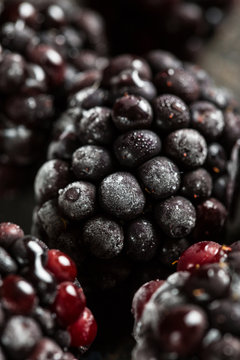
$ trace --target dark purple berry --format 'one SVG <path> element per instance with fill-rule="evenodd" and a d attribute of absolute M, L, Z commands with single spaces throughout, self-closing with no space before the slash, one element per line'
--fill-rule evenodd
<path fill-rule="evenodd" d="M 112 142 L 114 133 L 113 123 L 112 125 L 111 120 L 111 111 L 107 108 L 95 107 L 91 109 L 84 111 L 79 121 L 78 126 L 78 135 L 81 143 L 85 145 L 89 144 L 98 145 L 106 145 Z"/>
<path fill-rule="evenodd" d="M 152 101 L 157 93 L 156 89 L 152 82 L 147 80 L 143 80 L 137 70 L 125 70 L 118 75 L 112 78 L 110 83 L 112 91 L 113 99 L 116 99 L 126 94 L 134 94 L 138 96 L 143 97 L 148 101 Z"/>
<path fill-rule="evenodd" d="M 155 157 L 141 165 L 138 170 L 138 174 L 139 178 L 143 184 L 145 191 L 152 197 L 156 199 L 160 199 L 168 197 L 175 194 L 178 190 L 180 186 L 180 173 L 177 167 L 172 161 L 167 158 L 158 156 L 160 157 Z"/>
<path fill-rule="evenodd" d="M 151 126 L 153 116 L 151 107 L 148 101 L 146 101 L 143 97 L 131 95 L 126 95 L 116 101 L 114 105 L 112 115 L 114 124 L 120 131 L 125 132 L 129 130 L 147 128 Z"/>
<path fill-rule="evenodd" d="M 195 130 L 189 129 L 184 129 L 182 130 L 178 130 L 169 134 L 166 140 L 166 154 L 185 167 L 192 168 L 202 166 L 205 162 L 207 155 L 207 145 L 205 140 L 199 132 Z"/>
<path fill-rule="evenodd" d="M 206 164 L 209 170 L 214 174 L 224 173 L 226 171 L 227 163 L 227 156 L 223 146 L 217 143 L 213 143 L 208 146 L 208 153 L 207 157 Z"/>
<path fill-rule="evenodd" d="M 212 103 L 206 102 L 196 102 L 190 107 L 191 113 L 191 118 L 192 126 L 207 138 L 213 140 L 217 138 L 222 134 L 225 124 L 224 117 L 222 111 L 215 107 Z"/>
<path fill-rule="evenodd" d="M 229 273 L 223 268 L 217 264 L 207 264 L 193 270 L 185 285 L 185 290 L 189 296 L 199 303 L 204 302 L 209 302 L 215 299 L 223 298 L 228 295 L 231 279 Z"/>
<path fill-rule="evenodd" d="M 217 238 L 223 227 L 225 223 L 227 216 L 227 211 L 223 204 L 214 198 L 211 198 L 206 200 L 197 207 L 197 218 L 196 223 L 195 236 L 199 239 L 213 238 Z"/>
<path fill-rule="evenodd" d="M 212 183 L 212 179 L 210 175 L 205 169 L 201 168 L 200 169 L 189 172 L 184 175 L 182 183 L 182 187 L 181 191 L 183 195 L 189 198 L 193 201 L 200 201 L 211 196 L 213 184 Z"/>
<path fill-rule="evenodd" d="M 199 86 L 195 78 L 188 72 L 180 68 L 175 69 L 169 68 L 166 71 L 160 72 L 156 75 L 155 80 L 155 84 L 160 94 L 165 94 L 163 93 L 171 94 L 175 95 L 181 98 L 184 102 L 189 103 L 197 100 L 199 96 L 199 90 L 200 92 Z"/>
<path fill-rule="evenodd" d="M 103 147 L 95 145 L 86 145 L 79 148 L 73 153 L 72 158 L 72 168 L 75 175 L 77 179 L 82 180 L 93 181 L 97 181 L 110 173 L 112 168 L 112 159 L 111 155 L 108 150 Z"/>
<path fill-rule="evenodd" d="M 158 224 L 165 233 L 169 236 L 173 238 L 180 238 L 189 235 L 195 227 L 196 219 L 196 212 L 194 207 L 190 201 L 180 196 L 175 196 L 177 197 L 172 197 L 157 204 L 155 208 L 155 217 Z"/>
<path fill-rule="evenodd" d="M 107 218 L 102 216 L 98 216 L 86 222 L 83 231 L 83 239 L 86 246 L 92 254 L 98 258 L 103 259 L 110 259 L 118 255 L 122 251 L 124 244 L 124 236 L 122 227 L 116 222 Z"/>
<path fill-rule="evenodd" d="M 35 194 L 37 201 L 41 203 L 52 198 L 58 194 L 59 189 L 65 187 L 69 182 L 71 178 L 69 170 L 69 166 L 66 162 L 59 160 L 51 160 L 46 163 L 40 168 L 36 177 L 34 186 L 35 190 Z"/>
<path fill-rule="evenodd" d="M 42 228 L 47 235 L 51 238 L 56 239 L 59 237 L 61 233 L 65 231 L 66 227 L 66 222 L 63 218 L 59 208 L 58 209 L 58 204 L 56 200 L 49 200 L 44 203 L 37 211 L 37 218 Z"/>
<path fill-rule="evenodd" d="M 115 154 L 120 164 L 129 168 L 137 166 L 156 155 L 158 155 L 161 149 L 161 141 L 159 137 L 154 132 L 147 130 L 134 130 L 126 133 L 117 138 L 114 144 L 114 148 Z"/>
<path fill-rule="evenodd" d="M 179 97 L 172 95 L 163 95 L 158 97 L 154 100 L 154 104 L 155 114 L 156 118 L 155 123 L 158 129 L 165 132 L 171 132 L 179 129 L 188 127 L 190 120 L 190 115 L 189 110 L 187 106 Z"/>
<path fill-rule="evenodd" d="M 95 208 L 96 196 L 96 190 L 95 186 L 90 183 L 84 182 L 74 182 L 69 184 L 63 189 L 59 190 L 58 204 L 60 209 L 64 215 L 73 220 L 79 220 L 87 217 L 93 214 Z"/>
<path fill-rule="evenodd" d="M 141 58 L 126 54 L 127 55 L 121 55 L 113 59 L 108 66 L 104 69 L 103 76 L 103 81 L 104 85 L 108 85 L 112 78 L 120 74 L 122 71 L 127 70 L 138 71 L 138 72 L 142 79 L 149 80 L 151 77 L 151 71 L 149 66 L 145 60 Z"/>
<path fill-rule="evenodd" d="M 208 324 L 207 318 L 204 312 L 196 306 L 184 305 L 175 308 L 166 313 L 163 318 L 160 322 L 158 332 L 159 330 L 159 338 L 161 345 L 165 351 L 170 353 L 174 353 L 179 356 L 190 355 L 201 342 Z"/>
<path fill-rule="evenodd" d="M 226 111 L 225 116 L 225 126 L 223 134 L 224 140 L 227 146 L 229 147 L 233 146 L 239 137 L 240 135 L 240 116 L 231 112 Z"/>
<path fill-rule="evenodd" d="M 160 237 L 156 228 L 152 224 L 151 222 L 146 219 L 142 218 L 141 219 L 133 220 L 128 226 L 126 232 L 126 249 L 128 256 L 134 260 L 143 261 L 147 261 L 151 260 L 155 256 L 160 243 Z"/>
<path fill-rule="evenodd" d="M 142 214 L 145 204 L 145 197 L 135 177 L 129 173 L 125 172 L 118 172 L 110 175 L 105 178 L 102 182 L 100 186 L 99 193 L 101 206 L 109 213 L 118 218 L 123 219 L 130 219 Z"/>
<path fill-rule="evenodd" d="M 164 51 L 160 50 L 153 50 L 148 53 L 146 57 L 154 73 L 162 72 L 168 69 L 176 69 L 181 67 L 182 65 L 180 60 L 179 62 L 179 59 L 169 52 Z"/>

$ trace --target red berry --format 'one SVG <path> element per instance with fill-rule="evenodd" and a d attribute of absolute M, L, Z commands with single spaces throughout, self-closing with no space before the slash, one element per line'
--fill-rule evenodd
<path fill-rule="evenodd" d="M 69 281 L 74 281 L 76 277 L 77 273 L 76 265 L 70 257 L 61 251 L 52 249 L 48 251 L 47 269 L 52 273 L 53 273 L 58 282 Z"/>
<path fill-rule="evenodd" d="M 56 313 L 58 319 L 63 326 L 67 326 L 73 323 L 78 319 L 85 307 L 86 302 L 83 292 L 79 292 L 79 290 L 77 286 L 70 282 L 64 282 L 59 285 L 58 290 L 54 304 L 53 309 Z"/>
<path fill-rule="evenodd" d="M 201 266 L 205 264 L 215 263 L 219 262 L 223 254 L 221 245 L 217 243 L 210 241 L 204 241 L 192 245 L 182 254 L 178 262 L 177 269 L 179 271 L 192 271 L 197 267 Z"/>
<path fill-rule="evenodd" d="M 9 275 L 4 279 L 3 284 L 1 290 L 2 302 L 4 307 L 9 311 L 13 313 L 18 314 L 25 315 L 30 313 L 33 309 L 36 303 L 36 295 L 34 289 L 31 284 L 21 277 L 14 275 Z"/>
<path fill-rule="evenodd" d="M 24 235 L 24 233 L 22 229 L 17 225 L 9 222 L 4 222 L 6 223 L 0 223 L 0 246 L 7 248 L 16 240 L 23 237 Z"/>
<path fill-rule="evenodd" d="M 140 319 L 145 306 L 150 299 L 153 294 L 159 287 L 163 285 L 164 281 L 162 280 L 154 280 L 156 281 L 151 281 L 147 283 L 140 287 L 136 293 L 135 293 L 132 304 L 132 311 L 137 322 Z"/>
<path fill-rule="evenodd" d="M 85 309 L 77 321 L 68 327 L 68 330 L 70 334 L 71 338 L 71 346 L 75 347 L 79 347 L 81 346 L 85 347 L 90 345 L 94 340 L 96 336 L 97 332 L 97 325 L 94 317 L 90 310 L 86 307 Z"/>

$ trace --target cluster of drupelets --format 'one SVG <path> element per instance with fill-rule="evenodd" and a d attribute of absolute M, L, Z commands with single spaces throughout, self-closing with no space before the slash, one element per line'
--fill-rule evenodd
<path fill-rule="evenodd" d="M 0 359 L 57 360 L 74 360 L 85 352 L 96 337 L 97 327 L 93 314 L 87 307 L 82 285 L 93 297 L 127 288 L 126 297 L 147 280 L 165 278 L 148 282 L 139 289 L 133 300 L 134 334 L 137 344 L 133 352 L 133 360 L 240 360 L 240 246 L 238 242 L 228 247 L 217 243 L 229 243 L 229 222 L 235 219 L 238 195 L 240 148 L 240 106 L 230 90 L 216 85 L 211 77 L 200 67 L 183 61 L 163 50 L 150 50 L 142 57 L 130 54 L 108 57 L 104 23 L 99 14 L 72 1 L 56 0 L 5 0 L 0 6 L 0 193 L 4 193 L 34 181 L 36 205 L 33 216 L 32 235 L 25 236 L 21 228 L 11 223 L 0 223 Z M 103 14 L 111 12 L 111 19 L 107 16 L 107 25 L 111 30 L 111 51 L 126 49 L 138 50 L 143 46 L 145 50 L 160 45 L 147 40 L 154 36 L 159 40 L 159 33 L 169 41 L 160 44 L 188 57 L 198 50 L 193 47 L 210 35 L 232 2 L 218 1 L 160 1 L 158 5 L 153 1 L 137 0 L 116 2 L 114 10 L 106 0 L 100 4 Z M 132 38 L 133 10 L 136 16 L 136 32 L 141 41 Z M 115 33 L 114 28 L 126 16 L 126 26 Z M 142 27 L 145 11 L 152 20 L 152 27 L 146 21 Z M 178 272 L 166 277 L 174 271 L 176 263 Z"/>

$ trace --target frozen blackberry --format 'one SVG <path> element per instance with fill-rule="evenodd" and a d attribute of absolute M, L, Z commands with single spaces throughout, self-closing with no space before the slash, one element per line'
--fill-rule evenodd
<path fill-rule="evenodd" d="M 34 228 L 51 247 L 63 246 L 64 251 L 69 251 L 81 270 L 83 284 L 91 289 L 93 283 L 100 287 L 115 287 L 119 282 L 123 284 L 136 274 L 155 273 L 164 264 L 169 266 L 191 242 L 216 238 L 220 241 L 225 241 L 227 221 L 231 212 L 234 218 L 233 201 L 237 189 L 239 149 L 239 144 L 233 145 L 229 136 L 225 136 L 225 116 L 239 117 L 235 100 L 225 91 L 225 108 L 210 99 L 203 101 L 202 95 L 206 86 L 217 88 L 210 77 L 204 72 L 204 82 L 199 74 L 201 70 L 183 63 L 170 54 L 166 57 L 164 52 L 155 50 L 154 55 L 148 54 L 145 59 L 126 54 L 113 58 L 103 70 L 102 81 L 98 84 L 70 95 L 68 111 L 64 112 L 56 123 L 48 153 L 48 161 L 40 168 L 35 181 L 35 191 L 37 203 L 34 218 Z M 240 132 L 232 125 L 235 138 L 240 138 Z M 96 279 L 94 273 L 102 274 L 102 280 Z M 122 269 L 116 274 L 115 262 Z M 166 67 L 175 64 L 174 69 Z M 218 124 L 218 133 L 214 132 Z"/>
<path fill-rule="evenodd" d="M 19 0 L 3 0 L 0 12 L 0 93 L 1 97 L 0 128 L 0 175 L 2 179 L 0 191 L 13 187 L 21 186 L 22 176 L 28 182 L 32 179 L 31 172 L 35 171 L 40 161 L 45 159 L 45 151 L 49 138 L 49 131 L 60 109 L 65 108 L 66 104 L 65 100 L 69 93 L 79 90 L 96 82 L 100 76 L 100 69 L 106 61 L 103 56 L 106 50 L 106 45 L 103 21 L 97 13 L 81 7 L 72 1 L 67 2 L 50 0 L 44 1 L 31 0 L 27 1 Z"/>
<path fill-rule="evenodd" d="M 1 285 L 0 304 L 0 314 L 1 332 L 0 349 L 1 359 L 73 359 L 86 351 L 96 337 L 97 327 L 93 314 L 86 306 L 86 298 L 76 278 L 77 273 L 76 266 L 69 256 L 58 250 L 49 250 L 45 244 L 33 236 L 24 236 L 23 232 L 17 225 L 10 223 L 0 223 L 0 253 L 5 255 L 1 256 L 0 265 Z M 58 336 L 61 332 L 62 336 Z"/>
<path fill-rule="evenodd" d="M 88 0 L 88 3 L 98 10 L 106 19 L 108 35 L 110 39 L 111 47 L 116 54 L 123 52 L 130 51 L 141 54 L 147 51 L 161 47 L 166 50 L 172 51 L 179 56 L 189 59 L 198 55 L 202 49 L 205 42 L 214 35 L 215 32 L 235 3 L 235 0 L 211 0 L 207 1 L 195 0 L 163 0 L 159 1 L 147 0 L 118 0 L 113 3 L 111 0 L 105 0 L 100 3 L 96 0 Z M 166 55 L 165 62 L 170 61 Z M 124 19 L 124 28 L 122 25 L 122 19 Z"/>
<path fill-rule="evenodd" d="M 209 241 L 204 241 L 195 244 L 183 252 L 178 262 L 178 271 L 170 276 L 164 281 L 151 281 L 140 288 L 134 297 L 132 310 L 135 318 L 135 329 L 134 333 L 137 343 L 132 355 L 132 359 L 150 360 L 153 353 L 156 358 L 173 359 L 221 359 L 225 360 L 237 359 L 240 355 L 239 311 L 240 307 L 239 286 L 240 282 L 239 273 L 239 241 L 228 247 Z M 175 293 L 175 298 L 170 297 Z"/>

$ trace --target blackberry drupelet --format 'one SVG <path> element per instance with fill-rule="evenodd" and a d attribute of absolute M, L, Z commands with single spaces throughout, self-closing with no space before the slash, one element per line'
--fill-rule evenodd
<path fill-rule="evenodd" d="M 236 242 L 228 247 L 209 241 L 204 241 L 193 245 L 184 252 L 178 262 L 178 272 L 171 275 L 164 281 L 151 281 L 140 288 L 136 293 L 133 300 L 132 308 L 135 319 L 135 326 L 134 333 L 137 343 L 133 352 L 132 359 L 144 360 L 157 359 L 211 360 L 215 359 L 228 360 L 237 360 L 240 355 L 240 335 L 239 328 L 240 294 L 239 290 L 240 280 L 239 274 L 240 242 Z"/>
<path fill-rule="evenodd" d="M 76 266 L 69 256 L 58 250 L 50 250 L 43 242 L 32 236 L 25 236 L 21 228 L 13 223 L 0 223 L 0 273 L 1 277 L 0 296 L 0 322 L 1 326 L 0 349 L 1 359 L 27 359 L 31 360 L 44 359 L 52 359 L 73 360 L 86 351 L 96 337 L 97 327 L 93 314 L 86 306 L 86 299 L 82 289 L 76 277 L 77 273 Z"/>
<path fill-rule="evenodd" d="M 123 55 L 113 58 L 103 71 L 101 83 L 78 92 L 70 97 L 68 110 L 56 122 L 52 139 L 48 151 L 48 161 L 40 168 L 35 180 L 36 209 L 34 213 L 34 231 L 40 234 L 50 247 L 59 248 L 70 254 L 81 269 L 81 283 L 88 288 L 108 288 L 135 278 L 136 273 L 142 274 L 158 272 L 163 264 L 169 266 L 190 243 L 209 239 L 225 241 L 226 223 L 234 213 L 233 206 L 235 202 L 239 169 L 239 143 L 240 133 L 235 125 L 240 121 L 238 105 L 231 93 L 225 89 L 218 88 L 207 74 L 202 78 L 203 69 L 183 63 L 168 53 L 168 63 L 162 50 L 147 55 L 149 61 L 130 55 Z M 214 123 L 219 125 L 216 132 Z"/>
<path fill-rule="evenodd" d="M 49 132 L 53 122 L 60 110 L 65 108 L 65 99 L 71 91 L 76 91 L 93 84 L 99 77 L 99 70 L 106 61 L 103 56 L 106 50 L 106 44 L 103 21 L 96 12 L 78 6 L 74 1 L 34 0 L 5 0 L 2 5 L 0 12 L 0 91 L 1 101 L 0 124 L 0 174 L 1 184 L 0 191 L 13 187 L 18 187 L 23 183 L 32 179 L 30 175 L 32 170 L 37 168 L 39 161 L 43 161 L 46 156 L 45 150 L 49 139 Z"/>
<path fill-rule="evenodd" d="M 131 51 L 140 54 L 159 47 L 173 52 L 182 58 L 189 60 L 199 55 L 206 41 L 213 36 L 215 32 L 235 3 L 235 0 L 206 0 L 208 1 L 196 0 L 118 0 L 113 2 L 109 0 L 100 1 L 96 0 L 88 0 L 88 3 L 98 10 L 104 17 L 106 21 L 108 34 L 112 48 L 115 54 Z M 122 21 L 124 18 L 124 25 Z"/>

